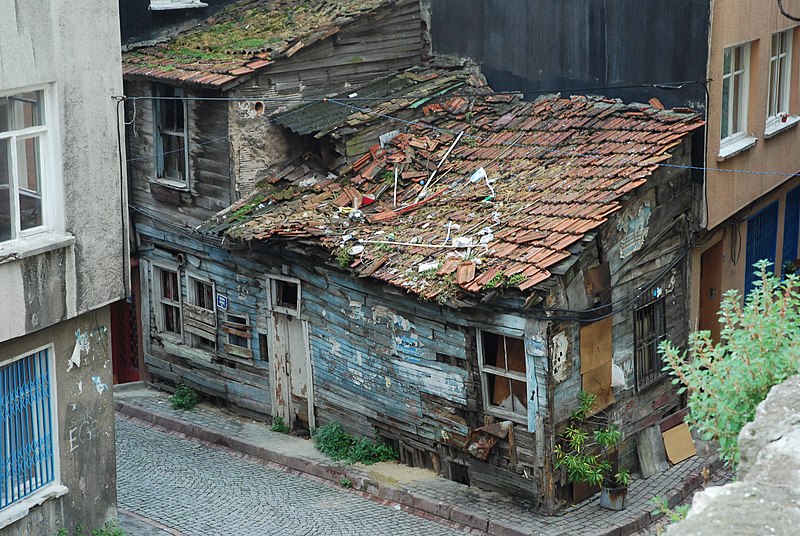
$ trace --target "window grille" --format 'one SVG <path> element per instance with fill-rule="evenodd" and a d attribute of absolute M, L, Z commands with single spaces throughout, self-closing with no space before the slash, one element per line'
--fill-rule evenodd
<path fill-rule="evenodd" d="M 658 351 L 659 343 L 666 338 L 666 312 L 665 301 L 660 288 L 656 288 L 641 299 L 639 305 L 634 309 L 635 358 L 636 380 L 637 389 L 643 389 L 664 375 L 662 359 Z"/>
<path fill-rule="evenodd" d="M 50 368 L 48 350 L 44 349 L 0 368 L 0 411 L 2 442 L 0 449 L 0 509 L 15 503 L 55 480 L 55 473 L 51 400 Z"/>

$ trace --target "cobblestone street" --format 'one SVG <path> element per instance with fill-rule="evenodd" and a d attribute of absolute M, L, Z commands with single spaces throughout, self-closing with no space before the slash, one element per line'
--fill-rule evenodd
<path fill-rule="evenodd" d="M 141 422 L 117 417 L 118 504 L 123 511 L 121 522 L 129 536 L 154 536 L 159 534 L 212 535 L 346 535 L 355 534 L 455 536 L 464 532 L 367 499 L 354 492 L 347 492 L 326 484 L 291 474 L 230 452 L 153 428 Z M 124 510 L 162 525 L 161 530 L 125 514 Z"/>

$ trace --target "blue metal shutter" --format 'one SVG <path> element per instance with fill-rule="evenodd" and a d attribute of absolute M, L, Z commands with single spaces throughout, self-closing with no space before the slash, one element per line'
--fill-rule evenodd
<path fill-rule="evenodd" d="M 778 207 L 778 202 L 776 201 L 749 219 L 747 226 L 746 261 L 746 273 L 744 290 L 746 294 L 750 292 L 756 279 L 753 266 L 757 261 L 765 259 L 773 263 L 775 262 L 777 237 Z"/>
<path fill-rule="evenodd" d="M 784 217 L 783 245 L 782 250 L 782 262 L 784 263 L 797 259 L 798 255 L 798 244 L 800 232 L 800 187 L 791 190 L 787 195 Z M 781 270 L 782 275 L 784 270 Z"/>

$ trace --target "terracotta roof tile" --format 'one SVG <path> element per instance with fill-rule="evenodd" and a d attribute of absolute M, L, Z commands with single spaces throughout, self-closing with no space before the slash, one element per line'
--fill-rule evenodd
<path fill-rule="evenodd" d="M 599 228 L 611 214 L 620 209 L 623 195 L 645 183 L 661 161 L 670 158 L 668 150 L 703 123 L 698 114 L 678 114 L 649 107 L 593 98 L 548 96 L 531 103 L 492 94 L 468 97 L 432 99 L 427 106 L 442 105 L 427 117 L 421 106 L 414 110 L 426 123 L 413 125 L 380 149 L 365 153 L 341 178 L 342 190 L 337 182 L 324 183 L 325 198 L 311 185 L 306 193 L 299 188 L 294 199 L 242 213 L 243 207 L 259 206 L 260 199 L 245 199 L 205 226 L 241 240 L 266 240 L 280 229 L 293 233 L 283 236 L 314 238 L 324 249 L 349 251 L 357 243 L 356 271 L 429 298 L 445 299 L 451 291 L 482 292 L 491 288 L 511 286 L 527 291 L 549 278 L 552 267 L 570 257 L 575 245 L 588 233 Z M 317 172 L 305 164 L 300 177 L 286 175 L 268 188 L 278 191 L 316 178 L 319 185 L 328 172 L 320 168 Z M 431 185 L 422 186 L 453 143 L 457 132 L 472 129 L 454 146 Z M 365 114 L 361 119 L 350 116 L 340 124 L 356 129 L 376 119 Z M 396 167 L 399 176 L 396 207 L 392 187 L 382 179 L 387 172 L 392 176 Z M 375 196 L 374 202 L 354 210 L 352 200 L 369 192 Z M 470 106 L 472 127 L 463 122 L 464 100 Z M 281 205 L 304 202 L 303 210 L 278 210 Z M 268 199 L 268 192 L 258 192 L 253 195 Z M 472 265 L 461 268 L 466 257 Z"/>

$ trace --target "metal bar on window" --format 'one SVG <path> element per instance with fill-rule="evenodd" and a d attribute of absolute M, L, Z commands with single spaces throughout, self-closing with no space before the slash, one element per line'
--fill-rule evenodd
<path fill-rule="evenodd" d="M 0 417 L 2 421 L 1 433 L 3 441 L 0 463 L 0 510 L 23 499 L 54 480 L 55 475 L 54 466 L 53 443 L 48 350 L 42 350 L 0 368 L 0 384 L 3 388 L 0 394 Z"/>

